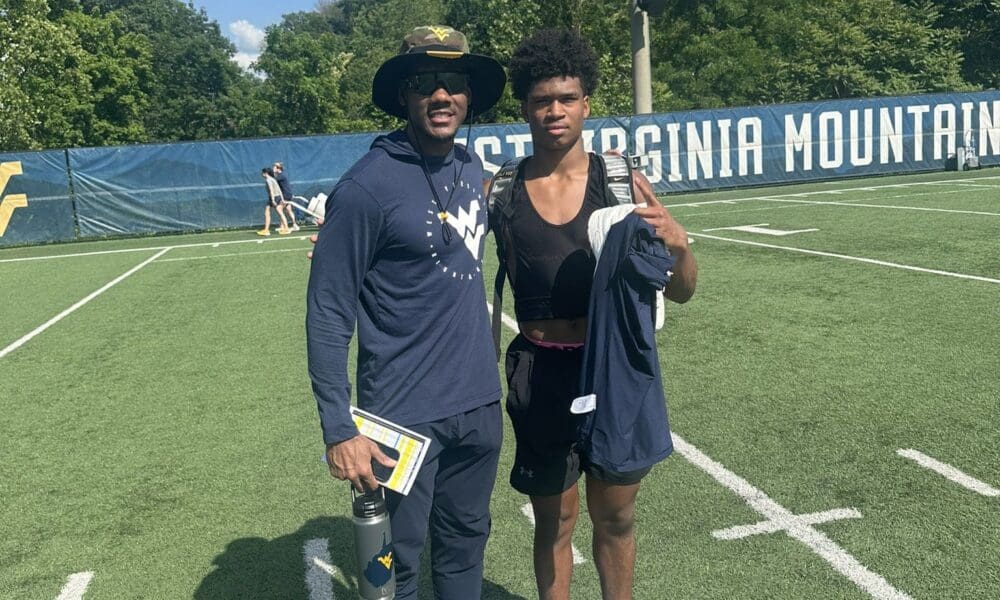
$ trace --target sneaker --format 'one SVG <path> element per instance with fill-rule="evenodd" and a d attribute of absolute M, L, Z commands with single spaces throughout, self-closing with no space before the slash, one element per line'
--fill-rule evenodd
<path fill-rule="evenodd" d="M 267 236 L 271 235 L 271 233 L 269 229 L 263 229 L 256 232 L 258 236 Z"/>
<path fill-rule="evenodd" d="M 291 233 L 291 230 L 290 230 L 286 228 L 280 228 L 277 230 L 279 235 L 287 235 Z"/>
<path fill-rule="evenodd" d="M 299 231 L 300 229 L 300 227 L 296 224 L 295 224 L 291 227 L 291 231 Z"/>

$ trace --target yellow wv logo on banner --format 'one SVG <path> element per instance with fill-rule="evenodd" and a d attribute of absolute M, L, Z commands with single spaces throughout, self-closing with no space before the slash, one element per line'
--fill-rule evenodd
<path fill-rule="evenodd" d="M 3 192 L 12 176 L 22 174 L 21 161 L 11 162 L 0 163 L 0 238 L 4 235 L 9 223 L 15 209 L 22 208 L 27 206 L 27 196 L 24 194 L 11 194 L 3 197 Z"/>

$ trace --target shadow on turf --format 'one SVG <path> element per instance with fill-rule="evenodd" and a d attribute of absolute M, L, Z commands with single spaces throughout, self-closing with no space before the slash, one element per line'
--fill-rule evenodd
<path fill-rule="evenodd" d="M 346 588 L 341 578 L 332 578 L 333 598 L 340 600 L 358 598 L 358 593 L 355 582 L 355 560 L 353 555 L 352 526 L 348 517 L 310 519 L 295 533 L 268 541 L 262 538 L 245 538 L 232 541 L 213 561 L 214 569 L 201 583 L 193 596 L 195 600 L 306 599 L 310 595 L 305 583 L 306 568 L 303 555 L 303 546 L 309 539 L 324 538 L 329 540 L 328 546 L 332 565 L 352 584 Z M 484 580 L 482 600 L 526 600 L 523 596 L 512 594 L 502 587 Z M 426 558 L 421 570 L 420 597 L 431 597 L 431 591 Z"/>

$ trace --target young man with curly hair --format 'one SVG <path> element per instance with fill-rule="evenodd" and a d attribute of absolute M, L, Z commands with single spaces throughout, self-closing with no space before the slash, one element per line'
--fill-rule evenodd
<path fill-rule="evenodd" d="M 510 479 L 513 488 L 530 496 L 536 522 L 533 559 L 540 599 L 568 599 L 573 562 L 571 537 L 579 512 L 578 478 L 585 473 L 587 506 L 593 525 L 593 550 L 604 599 L 631 598 L 635 555 L 634 510 L 641 479 L 670 451 L 662 389 L 658 391 L 663 425 L 657 435 L 668 438 L 655 452 L 632 448 L 627 453 L 645 458 L 631 463 L 629 469 L 609 468 L 579 444 L 580 419 L 570 409 L 578 395 L 588 329 L 588 306 L 595 274 L 595 259 L 587 231 L 590 214 L 615 203 L 608 193 L 604 160 L 585 151 L 582 137 L 584 121 L 590 114 L 590 97 L 598 85 L 597 59 L 587 42 L 572 30 L 545 30 L 525 39 L 513 53 L 508 76 L 532 135 L 533 155 L 521 161 L 511 184 L 509 216 L 501 226 L 491 223 L 513 290 L 519 334 L 507 349 L 505 364 L 508 387 L 507 409 L 516 435 L 516 456 Z M 636 207 L 633 212 L 649 225 L 649 235 L 662 241 L 673 257 L 672 274 L 663 295 L 682 304 L 693 295 L 698 270 L 684 230 L 659 203 L 647 179 L 638 176 L 635 188 L 644 207 Z M 617 393 L 621 389 L 619 375 L 607 375 Z M 612 398 L 610 402 L 639 402 L 634 398 Z"/>

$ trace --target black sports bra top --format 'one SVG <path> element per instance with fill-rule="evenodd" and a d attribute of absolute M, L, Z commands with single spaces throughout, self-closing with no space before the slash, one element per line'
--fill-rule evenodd
<path fill-rule="evenodd" d="M 575 217 L 565 224 L 557 225 L 545 221 L 537 212 L 531 202 L 524 183 L 523 169 L 519 169 L 513 183 L 512 196 L 513 213 L 510 219 L 511 244 L 507 251 L 511 254 L 509 274 L 515 300 L 515 314 L 518 321 L 541 320 L 559 318 L 568 319 L 586 317 L 587 313 L 595 263 L 587 232 L 588 219 L 595 210 L 609 206 L 604 193 L 607 189 L 603 169 L 598 156 L 591 154 L 587 184 L 583 204 Z"/>

